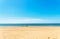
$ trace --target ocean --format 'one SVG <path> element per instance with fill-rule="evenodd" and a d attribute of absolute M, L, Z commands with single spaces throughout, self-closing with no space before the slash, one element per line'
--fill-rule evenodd
<path fill-rule="evenodd" d="M 60 26 L 60 23 L 31 23 L 29 24 L 0 24 L 0 26 Z"/>

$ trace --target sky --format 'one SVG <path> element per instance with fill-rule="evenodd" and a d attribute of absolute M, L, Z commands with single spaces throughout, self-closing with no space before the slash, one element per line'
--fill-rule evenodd
<path fill-rule="evenodd" d="M 0 0 L 0 23 L 60 23 L 60 0 Z"/>

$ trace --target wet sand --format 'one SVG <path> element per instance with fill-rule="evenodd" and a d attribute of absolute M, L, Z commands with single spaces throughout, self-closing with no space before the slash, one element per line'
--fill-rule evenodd
<path fill-rule="evenodd" d="M 9 27 L 6 26 L 4 27 L 0 27 L 0 39 L 60 39 L 60 27 L 45 27 L 39 26 L 41 27 L 37 26 L 25 27 L 23 27 L 19 26 L 21 27 L 17 26 L 13 27 L 12 25 L 12 27 L 8 26 Z"/>

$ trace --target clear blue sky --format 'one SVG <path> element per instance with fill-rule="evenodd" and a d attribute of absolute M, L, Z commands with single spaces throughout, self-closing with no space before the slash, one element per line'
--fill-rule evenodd
<path fill-rule="evenodd" d="M 3 21 L 3 23 L 7 21 L 6 20 L 10 21 L 9 20 L 11 21 L 14 20 L 18 21 L 16 20 L 19 20 L 20 23 L 20 20 L 22 20 L 26 22 L 27 19 L 29 22 L 32 20 L 34 21 L 35 20 L 40 22 L 40 19 L 41 21 L 42 19 L 41 23 L 42 22 L 49 22 L 53 23 L 51 22 L 60 23 L 60 0 L 0 0 L 0 19 L 1 23 Z M 13 21 L 13 22 L 14 22 L 15 21 Z M 2 20 L 2 21 L 1 21 L 1 20 Z M 18 22 L 17 22 L 17 23 L 18 23 Z"/>

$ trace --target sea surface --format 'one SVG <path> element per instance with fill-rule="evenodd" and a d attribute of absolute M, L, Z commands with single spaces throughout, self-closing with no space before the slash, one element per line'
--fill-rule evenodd
<path fill-rule="evenodd" d="M 0 24 L 0 26 L 60 26 L 60 23 L 31 23 L 29 24 Z"/>

